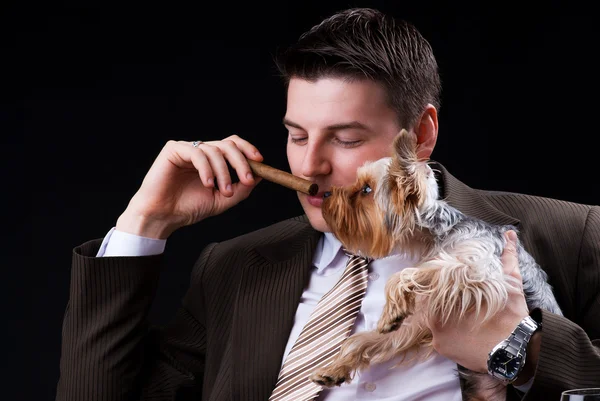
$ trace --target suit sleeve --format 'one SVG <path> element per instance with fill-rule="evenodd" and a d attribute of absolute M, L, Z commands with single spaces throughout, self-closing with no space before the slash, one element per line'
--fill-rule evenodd
<path fill-rule="evenodd" d="M 542 336 L 540 354 L 532 386 L 524 400 L 560 399 L 561 391 L 578 388 L 600 387 L 600 207 L 594 206 L 589 211 L 579 254 L 577 286 L 573 293 L 576 298 L 579 312 L 576 323 L 563 317 L 545 311 L 537 310 L 533 311 L 542 322 Z"/>
<path fill-rule="evenodd" d="M 73 251 L 69 300 L 63 320 L 60 376 L 57 386 L 56 401 L 89 401 L 170 400 L 187 392 L 190 399 L 200 395 L 204 367 L 205 331 L 201 309 L 196 310 L 193 315 L 184 305 L 180 308 L 173 320 L 163 328 L 154 327 L 146 320 L 157 289 L 163 255 L 127 257 L 95 257 L 102 240 L 93 240 L 76 247 Z M 204 250 L 194 267 L 194 276 L 199 276 L 214 244 Z"/>

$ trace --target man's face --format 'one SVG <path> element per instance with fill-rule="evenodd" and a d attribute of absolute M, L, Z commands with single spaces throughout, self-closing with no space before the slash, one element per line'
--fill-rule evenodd
<path fill-rule="evenodd" d="M 354 183 L 357 169 L 367 161 L 371 161 L 391 155 L 391 144 L 401 128 L 398 123 L 396 113 L 387 105 L 385 90 L 380 84 L 366 80 L 350 82 L 334 78 L 321 79 L 315 82 L 294 78 L 290 81 L 287 96 L 287 108 L 284 123 L 289 132 L 287 147 L 287 155 L 292 174 L 316 183 L 319 187 L 319 193 L 312 197 L 298 192 L 300 202 L 312 225 L 317 230 L 323 232 L 330 231 L 322 216 L 321 207 L 323 192 L 327 191 L 333 186 L 344 186 Z"/>

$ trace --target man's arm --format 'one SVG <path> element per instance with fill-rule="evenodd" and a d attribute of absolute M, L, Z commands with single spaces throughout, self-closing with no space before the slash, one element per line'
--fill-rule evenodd
<path fill-rule="evenodd" d="M 537 310 L 532 312 L 543 323 L 539 345 L 539 354 L 532 356 L 537 362 L 531 389 L 527 392 L 525 400 L 544 399 L 559 399 L 562 391 L 569 389 L 589 387 L 600 387 L 600 207 L 594 206 L 589 212 L 579 254 L 578 285 L 574 292 L 580 313 L 577 317 L 577 324 L 563 317 L 545 311 Z"/>
<path fill-rule="evenodd" d="M 130 400 L 149 399 L 156 400 L 173 399 L 174 393 L 182 389 L 200 394 L 204 365 L 205 332 L 201 321 L 184 308 L 180 309 L 175 318 L 164 330 L 152 329 L 146 319 L 156 292 L 163 255 L 124 257 L 95 257 L 100 247 L 100 240 L 94 240 L 74 248 L 69 299 L 63 325 L 63 339 L 56 401 Z M 201 269 L 213 247 L 207 247 L 193 269 Z M 186 339 L 194 342 L 188 346 L 194 349 L 194 355 L 181 351 L 187 348 Z"/>
<path fill-rule="evenodd" d="M 578 286 L 572 292 L 576 298 L 576 309 L 581 313 L 570 320 L 538 309 L 531 311 L 532 318 L 542 322 L 542 328 L 530 344 L 524 368 L 515 385 L 527 391 L 524 400 L 560 399 L 561 392 L 567 389 L 587 387 L 600 387 L 600 302 L 600 207 L 593 207 L 589 213 L 579 252 Z M 486 362 L 489 351 L 499 342 L 508 336 L 521 319 L 529 314 L 523 292 L 510 291 L 507 305 L 498 316 L 482 326 L 473 315 L 457 324 L 447 324 L 443 326 L 437 322 L 431 325 L 435 347 L 438 352 L 462 366 L 474 371 L 487 372 Z M 505 274 L 521 280 L 514 242 L 509 240 L 504 250 L 502 257 Z M 529 384 L 528 380 L 533 371 L 533 379 Z"/>
<path fill-rule="evenodd" d="M 591 340 L 583 329 L 564 317 L 545 311 L 537 309 L 532 311 L 532 315 L 543 324 L 537 355 L 531 355 L 537 361 L 531 389 L 526 393 L 525 400 L 551 399 L 560 399 L 561 392 L 570 389 L 596 387 L 600 387 L 600 340 Z"/>

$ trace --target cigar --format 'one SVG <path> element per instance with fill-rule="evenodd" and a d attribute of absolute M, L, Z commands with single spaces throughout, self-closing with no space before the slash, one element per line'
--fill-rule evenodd
<path fill-rule="evenodd" d="M 254 174 L 267 180 L 283 186 L 287 188 L 313 196 L 317 194 L 318 190 L 318 185 L 309 181 L 293 175 L 287 172 L 275 168 L 262 163 L 247 159 L 248 162 Z"/>

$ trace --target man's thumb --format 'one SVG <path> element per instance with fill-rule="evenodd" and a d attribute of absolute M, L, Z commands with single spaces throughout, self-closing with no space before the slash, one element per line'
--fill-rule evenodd
<path fill-rule="evenodd" d="M 516 248 L 517 236 L 514 230 L 508 230 L 505 234 L 505 235 L 506 238 L 509 244 Z"/>
<path fill-rule="evenodd" d="M 501 257 L 505 274 L 514 275 L 520 275 L 518 267 L 518 261 L 516 248 L 517 246 L 517 236 L 515 231 L 509 230 L 504 234 L 507 242 L 505 246 Z"/>

